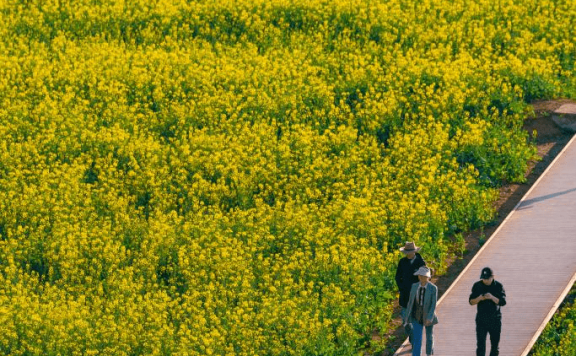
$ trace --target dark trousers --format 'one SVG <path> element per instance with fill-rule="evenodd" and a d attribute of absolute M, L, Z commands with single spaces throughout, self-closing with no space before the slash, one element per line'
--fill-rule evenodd
<path fill-rule="evenodd" d="M 477 345 L 476 356 L 485 356 L 486 350 L 486 340 L 487 334 L 490 334 L 490 338 L 491 346 L 490 356 L 499 356 L 499 345 L 501 330 L 501 325 L 502 325 L 500 317 L 488 318 L 480 318 L 476 317 L 476 327 Z"/>

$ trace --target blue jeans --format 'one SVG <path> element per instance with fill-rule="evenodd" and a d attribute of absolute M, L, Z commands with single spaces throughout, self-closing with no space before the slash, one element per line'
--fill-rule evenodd
<path fill-rule="evenodd" d="M 424 326 L 415 321 L 412 317 L 413 333 L 412 331 L 413 336 L 412 349 L 412 356 L 421 356 L 422 340 Z M 433 334 L 433 325 L 425 327 L 426 333 L 426 355 L 434 355 L 433 349 L 434 345 Z"/>

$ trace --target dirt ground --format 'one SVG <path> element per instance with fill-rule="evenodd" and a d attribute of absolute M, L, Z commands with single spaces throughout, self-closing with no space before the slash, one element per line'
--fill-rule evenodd
<path fill-rule="evenodd" d="M 551 118 L 550 113 L 566 103 L 574 103 L 570 100 L 561 99 L 559 100 L 539 101 L 532 103 L 535 115 L 526 119 L 524 127 L 531 135 L 533 130 L 537 130 L 536 142 L 539 156 L 542 160 L 529 162 L 529 166 L 526 175 L 527 181 L 522 184 L 508 184 L 500 188 L 500 197 L 495 204 L 497 215 L 494 223 L 481 229 L 469 233 L 465 236 L 466 248 L 463 258 L 447 262 L 449 266 L 447 272 L 441 276 L 433 276 L 431 281 L 438 286 L 439 299 L 443 294 L 480 249 L 481 243 L 490 238 L 493 233 L 563 148 L 569 142 L 573 134 L 559 129 Z M 391 356 L 403 342 L 405 337 L 399 316 L 399 307 L 396 302 L 394 313 L 395 318 L 391 331 L 384 335 L 379 335 L 375 332 L 374 338 L 388 338 L 390 342 L 386 350 L 376 356 Z"/>

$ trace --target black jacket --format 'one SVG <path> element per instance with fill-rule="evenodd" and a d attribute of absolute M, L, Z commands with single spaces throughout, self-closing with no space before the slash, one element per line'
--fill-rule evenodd
<path fill-rule="evenodd" d="M 489 300 L 480 301 L 477 305 L 477 318 L 487 319 L 488 318 L 501 318 L 501 314 L 500 307 L 506 305 L 506 295 L 502 284 L 495 280 L 488 286 L 481 281 L 476 282 L 473 286 L 469 299 L 469 301 L 487 293 L 491 293 L 495 297 L 499 299 L 498 305 Z"/>
<path fill-rule="evenodd" d="M 417 253 L 412 262 L 406 257 L 402 258 L 399 262 L 396 273 L 395 279 L 400 293 L 399 298 L 399 303 L 402 307 L 406 308 L 408 304 L 409 297 L 410 291 L 412 284 L 418 282 L 419 280 L 417 276 L 414 276 L 414 273 L 421 267 L 427 265 L 419 253 Z"/>

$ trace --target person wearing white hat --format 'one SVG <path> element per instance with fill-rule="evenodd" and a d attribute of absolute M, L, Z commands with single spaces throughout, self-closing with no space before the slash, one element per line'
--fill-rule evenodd
<path fill-rule="evenodd" d="M 413 274 L 418 276 L 419 282 L 412 285 L 408 302 L 406 315 L 404 318 L 404 325 L 412 324 L 412 356 L 421 356 L 423 330 L 425 327 L 426 335 L 426 355 L 434 355 L 434 346 L 433 329 L 434 325 L 438 324 L 438 319 L 435 312 L 438 292 L 437 286 L 430 282 L 431 272 L 428 267 L 422 266 Z"/>

